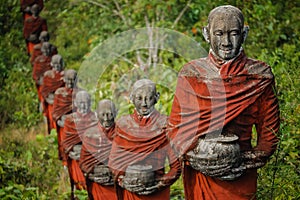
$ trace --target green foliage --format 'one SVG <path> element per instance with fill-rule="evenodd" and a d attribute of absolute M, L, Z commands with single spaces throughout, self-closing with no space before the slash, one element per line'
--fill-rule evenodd
<path fill-rule="evenodd" d="M 57 155 L 57 142 L 56 133 L 54 132 L 50 135 L 45 137 L 41 134 L 37 135 L 35 140 L 35 133 L 23 133 L 27 130 L 22 130 L 21 132 L 17 132 L 12 129 L 6 129 L 1 132 L 0 157 L 0 195 L 1 199 L 57 199 L 57 193 L 60 189 L 59 181 L 63 172 L 61 161 L 58 160 Z M 23 137 L 33 137 L 31 140 L 25 141 Z"/>

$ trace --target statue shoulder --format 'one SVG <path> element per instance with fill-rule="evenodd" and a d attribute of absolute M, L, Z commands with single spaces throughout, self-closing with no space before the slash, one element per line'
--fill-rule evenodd
<path fill-rule="evenodd" d="M 118 127 L 122 127 L 130 125 L 130 122 L 134 120 L 131 118 L 131 115 L 124 115 L 120 117 L 116 122 L 116 124 Z"/>
<path fill-rule="evenodd" d="M 265 78 L 273 79 L 274 77 L 273 73 L 272 72 L 271 67 L 269 65 L 262 61 L 250 58 L 247 58 L 247 62 L 245 66 L 245 70 L 246 68 L 249 74 L 253 74 L 261 76 Z"/>
<path fill-rule="evenodd" d="M 54 71 L 53 70 L 49 70 L 45 72 L 44 75 L 46 78 L 47 76 L 52 78 L 54 75 Z"/>
<path fill-rule="evenodd" d="M 207 66 L 208 65 L 206 59 L 207 58 L 198 58 L 200 59 L 193 60 L 185 64 L 182 68 L 179 73 L 179 76 L 191 76 L 196 77 L 200 75 L 203 66 Z"/>

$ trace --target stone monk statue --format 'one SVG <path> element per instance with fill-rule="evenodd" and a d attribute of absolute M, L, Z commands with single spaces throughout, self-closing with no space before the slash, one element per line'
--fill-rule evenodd
<path fill-rule="evenodd" d="M 174 183 L 179 177 L 181 173 L 181 164 L 171 148 L 165 131 L 167 120 L 167 116 L 160 114 L 154 107 L 159 98 L 159 93 L 157 92 L 155 83 L 148 79 L 140 79 L 133 86 L 130 98 L 135 107 L 133 114 L 122 116 L 116 123 L 116 134 L 114 138 L 111 153 L 109 159 L 109 166 L 114 172 L 118 199 L 131 200 L 163 200 L 170 199 L 170 185 Z M 166 174 L 165 163 L 168 158 L 170 169 Z"/>
<path fill-rule="evenodd" d="M 209 55 L 204 58 L 193 60 L 183 66 L 178 76 L 177 84 L 168 126 L 168 135 L 173 146 L 184 160 L 184 169 L 183 173 L 185 196 L 187 200 L 205 199 L 209 200 L 214 199 L 219 200 L 230 199 L 239 200 L 254 199 L 257 187 L 257 168 L 262 167 L 275 150 L 278 142 L 277 135 L 280 123 L 278 103 L 274 89 L 274 77 L 269 66 L 264 62 L 247 57 L 242 47 L 247 35 L 249 28 L 244 25 L 244 18 L 242 13 L 238 8 L 228 5 L 214 8 L 209 14 L 207 26 L 203 28 L 203 34 L 205 39 L 210 45 Z M 257 145 L 251 146 L 251 140 L 253 133 L 253 126 L 257 132 Z"/>
<path fill-rule="evenodd" d="M 43 77 L 45 72 L 49 70 L 52 70 L 51 61 L 52 56 L 51 55 L 51 46 L 49 42 L 44 42 L 41 47 L 42 55 L 38 56 L 35 60 L 33 67 L 32 73 L 32 77 L 36 84 L 37 91 L 38 95 L 39 101 L 42 102 L 44 101 L 41 92 L 41 86 L 43 82 Z"/>
<path fill-rule="evenodd" d="M 116 200 L 117 198 L 116 193 L 114 187 L 113 177 L 111 172 L 107 165 L 108 165 L 108 158 L 111 150 L 112 142 L 113 138 L 115 134 L 115 120 L 117 113 L 116 107 L 112 101 L 107 99 L 102 99 L 104 100 L 99 101 L 96 111 L 97 117 L 99 121 L 97 126 L 91 128 L 86 131 L 82 137 L 82 146 L 79 163 L 81 170 L 85 173 L 88 194 L 90 199 L 97 200 Z"/>
<path fill-rule="evenodd" d="M 45 72 L 43 77 L 43 81 L 41 85 L 41 94 L 43 98 L 43 113 L 47 120 L 48 135 L 50 133 L 52 129 L 56 129 L 56 124 L 52 117 L 53 108 L 54 96 L 55 91 L 59 88 L 64 86 L 65 82 L 64 81 L 64 62 L 62 56 L 58 54 L 57 54 L 53 56 L 52 55 L 50 64 L 52 67 L 52 69 Z"/>
<path fill-rule="evenodd" d="M 42 55 L 41 47 L 42 47 L 43 42 L 49 42 L 50 38 L 48 31 L 42 31 L 39 36 L 39 40 L 40 42 L 34 45 L 33 50 L 33 51 L 30 58 L 30 62 L 32 65 L 33 67 L 35 59 L 40 55 Z M 51 46 L 50 51 L 50 55 L 52 56 L 58 53 L 57 48 L 56 46 L 50 43 Z"/>
<path fill-rule="evenodd" d="M 28 55 L 31 55 L 35 44 L 39 43 L 39 36 L 42 31 L 48 31 L 47 23 L 46 19 L 45 19 L 40 16 L 39 17 L 40 9 L 38 5 L 39 4 L 34 4 L 30 9 L 32 16 L 28 17 L 24 22 L 23 29 L 23 35 L 25 39 L 27 45 L 27 49 Z"/>
<path fill-rule="evenodd" d="M 97 125 L 98 120 L 94 112 L 90 110 L 91 104 L 91 98 L 89 93 L 83 90 L 76 93 L 75 100 L 74 104 L 76 108 L 76 112 L 74 112 L 66 116 L 64 123 L 64 134 L 65 136 L 62 141 L 62 145 L 65 153 L 67 157 L 67 164 L 71 183 L 72 193 L 71 195 L 74 196 L 73 189 L 74 184 L 78 190 L 86 189 L 86 185 L 85 178 L 79 166 L 79 161 L 82 143 L 81 138 L 84 132 L 88 129 Z"/>
<path fill-rule="evenodd" d="M 42 11 L 44 7 L 44 3 L 43 0 L 20 0 L 20 11 L 22 12 L 23 16 L 23 20 L 25 20 L 32 15 L 31 11 L 31 7 L 35 4 L 37 4 L 39 8 L 39 12 L 41 12 Z"/>
<path fill-rule="evenodd" d="M 52 117 L 52 118 L 56 123 L 56 127 L 58 142 L 58 151 L 59 159 L 63 161 L 63 165 L 67 167 L 67 159 L 63 151 L 63 150 L 61 142 L 64 135 L 63 134 L 64 123 L 66 116 L 67 115 L 73 112 L 73 108 L 75 110 L 74 106 L 73 105 L 73 96 L 75 99 L 75 95 L 78 90 L 76 84 L 77 72 L 73 69 L 67 69 L 69 70 L 65 70 L 64 77 L 64 87 L 61 87 L 56 90 L 54 94 Z"/>

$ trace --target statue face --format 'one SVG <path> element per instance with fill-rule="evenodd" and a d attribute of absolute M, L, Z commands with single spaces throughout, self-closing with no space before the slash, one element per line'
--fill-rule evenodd
<path fill-rule="evenodd" d="M 111 127 L 114 123 L 115 116 L 116 114 L 111 102 L 107 102 L 99 105 L 97 109 L 97 116 L 101 125 L 105 128 L 107 128 Z"/>
<path fill-rule="evenodd" d="M 63 66 L 62 59 L 56 59 L 52 61 L 51 64 L 54 70 L 58 71 L 62 71 L 63 70 Z"/>
<path fill-rule="evenodd" d="M 41 50 L 43 54 L 44 55 L 49 56 L 51 51 L 51 45 L 49 43 L 45 42 L 44 44 L 43 42 L 43 45 L 41 49 Z"/>
<path fill-rule="evenodd" d="M 75 77 L 66 77 L 65 80 L 65 86 L 68 88 L 73 88 L 75 85 Z"/>
<path fill-rule="evenodd" d="M 136 90 L 133 95 L 132 98 L 133 103 L 135 107 L 135 108 L 140 115 L 146 116 L 150 114 L 154 109 L 154 107 L 157 101 L 156 92 L 154 88 L 150 85 L 146 85 L 136 89 Z"/>
<path fill-rule="evenodd" d="M 224 60 L 229 60 L 233 58 L 238 55 L 239 52 L 244 39 L 243 30 L 243 28 L 239 21 L 235 15 L 226 15 L 226 12 L 224 12 L 214 17 L 209 26 L 209 40 L 211 47 L 211 48 L 215 55 Z"/>
<path fill-rule="evenodd" d="M 78 95 L 76 96 L 75 105 L 77 108 L 77 112 L 82 113 L 80 114 L 85 114 L 89 112 L 90 110 L 90 99 L 88 95 L 86 94 L 82 94 L 84 95 Z"/>

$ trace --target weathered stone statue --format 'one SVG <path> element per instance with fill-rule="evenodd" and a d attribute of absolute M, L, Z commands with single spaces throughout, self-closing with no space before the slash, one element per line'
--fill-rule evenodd
<path fill-rule="evenodd" d="M 115 123 L 114 121 L 117 114 L 117 111 L 114 104 L 111 100 L 105 99 L 100 101 L 99 102 L 96 111 L 97 117 L 99 121 L 97 126 L 91 128 L 86 131 L 82 137 L 82 147 L 81 151 L 79 164 L 81 169 L 84 173 L 86 177 L 87 190 L 89 195 L 89 198 L 94 200 L 111 199 L 117 199 L 116 193 L 114 187 L 113 176 L 108 166 L 108 158 L 111 150 L 112 142 L 115 132 Z"/>
<path fill-rule="evenodd" d="M 31 7 L 35 4 L 37 4 L 39 7 L 39 11 L 43 11 L 42 10 L 44 6 L 44 4 L 43 0 L 21 0 L 20 3 L 20 9 L 23 15 L 23 20 L 25 20 L 32 15 L 31 11 Z"/>
<path fill-rule="evenodd" d="M 41 87 L 41 94 L 43 98 L 43 113 L 47 120 L 48 134 L 50 134 L 51 130 L 56 128 L 56 124 L 52 117 L 53 108 L 54 96 L 55 91 L 59 88 L 64 86 L 64 62 L 62 56 L 58 54 L 57 54 L 53 56 L 52 56 L 50 65 L 52 66 L 52 69 L 45 72 L 43 77 L 43 81 Z"/>
<path fill-rule="evenodd" d="M 56 90 L 54 94 L 53 107 L 52 118 L 54 119 L 52 120 L 56 122 L 56 128 L 58 136 L 57 135 L 58 141 L 58 147 L 59 159 L 63 161 L 63 165 L 66 166 L 67 164 L 67 159 L 63 151 L 61 143 L 63 135 L 63 131 L 64 123 L 65 119 L 68 114 L 72 113 L 73 109 L 73 96 L 75 99 L 75 95 L 78 90 L 77 86 L 76 88 L 76 83 L 77 73 L 76 71 L 72 69 L 67 69 L 69 70 L 65 70 L 64 77 L 64 83 L 65 83 L 64 87 L 61 87 Z"/>
<path fill-rule="evenodd" d="M 50 36 L 48 32 L 46 31 L 42 31 L 40 34 L 39 39 L 40 43 L 34 45 L 33 51 L 30 58 L 30 62 L 32 65 L 33 67 L 35 59 L 40 55 L 42 55 L 41 46 L 42 48 L 42 43 L 45 42 L 49 42 Z M 50 43 L 51 47 L 50 54 L 52 56 L 58 53 L 57 48 L 56 46 Z"/>
<path fill-rule="evenodd" d="M 175 182 L 180 175 L 181 171 L 181 164 L 170 147 L 165 131 L 167 119 L 165 115 L 160 114 L 154 107 L 159 98 L 159 93 L 156 92 L 156 85 L 151 80 L 143 79 L 136 82 L 133 86 L 130 98 L 135 107 L 134 113 L 129 115 L 123 116 L 116 122 L 116 135 L 113 141 L 113 145 L 109 159 L 109 166 L 114 172 L 117 188 L 117 194 L 119 199 L 170 199 L 170 185 Z M 165 162 L 167 158 L 170 164 L 170 168 L 169 172 L 165 174 Z"/>
<path fill-rule="evenodd" d="M 44 42 L 42 45 L 41 52 L 42 50 L 42 55 L 38 56 L 35 61 L 33 67 L 32 76 L 36 84 L 38 95 L 39 101 L 42 102 L 44 101 L 41 92 L 41 85 L 43 82 L 43 77 L 45 72 L 52 69 L 51 62 L 51 57 L 52 57 L 50 53 L 51 49 L 51 46 L 49 42 Z"/>
<path fill-rule="evenodd" d="M 31 8 L 30 10 L 32 14 L 31 16 L 27 18 L 24 22 L 23 30 L 23 34 L 27 45 L 27 50 L 29 55 L 31 55 L 35 44 L 39 43 L 39 36 L 42 31 L 46 31 L 48 30 L 47 25 L 47 20 L 39 16 L 40 10 L 38 4 L 34 4 Z"/>
<path fill-rule="evenodd" d="M 76 111 L 66 116 L 64 124 L 64 133 L 65 137 L 63 137 L 62 144 L 64 151 L 68 158 L 67 163 L 70 177 L 71 181 L 71 188 L 75 183 L 76 188 L 81 190 L 86 188 L 85 178 L 79 166 L 79 161 L 82 143 L 81 138 L 84 132 L 88 129 L 97 125 L 98 120 L 94 112 L 90 110 L 91 102 L 91 98 L 89 94 L 85 91 L 79 91 L 76 95 L 74 104 L 75 102 Z"/>
<path fill-rule="evenodd" d="M 261 61 L 248 58 L 245 54 L 242 45 L 246 38 L 249 27 L 244 25 L 244 18 L 242 13 L 238 8 L 227 5 L 214 8 L 208 16 L 208 25 L 202 29 L 206 41 L 211 45 L 208 57 L 194 60 L 185 65 L 179 73 L 177 85 L 168 126 L 168 135 L 173 146 L 184 160 L 184 169 L 183 173 L 185 193 L 185 198 L 190 200 L 203 199 L 255 199 L 257 183 L 257 168 L 263 166 L 275 150 L 278 141 L 276 134 L 279 130 L 279 112 L 277 99 L 274 93 L 274 79 L 270 66 Z M 251 142 L 253 125 L 257 131 L 257 145 L 252 147 Z"/>

